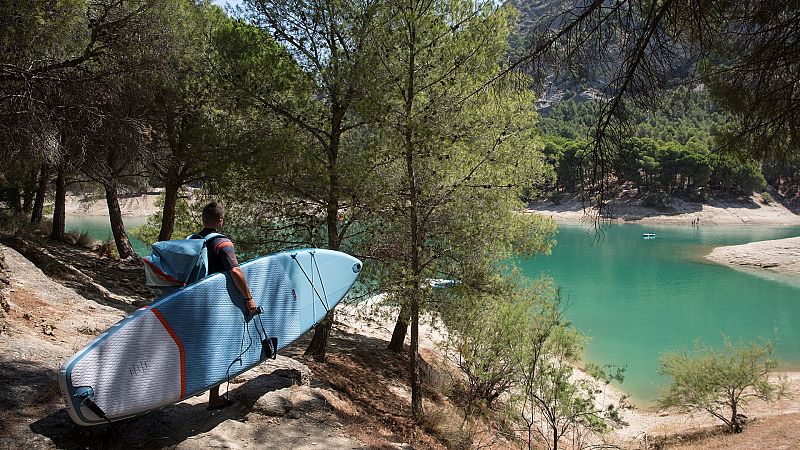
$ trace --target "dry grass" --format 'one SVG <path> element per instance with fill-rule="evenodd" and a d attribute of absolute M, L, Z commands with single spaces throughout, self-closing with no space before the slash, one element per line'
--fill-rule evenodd
<path fill-rule="evenodd" d="M 463 412 L 458 409 L 449 403 L 444 402 L 437 404 L 427 404 L 427 408 L 420 421 L 420 425 L 427 431 L 438 438 L 449 449 L 468 449 L 473 448 L 474 436 L 475 434 L 471 424 L 463 419 Z"/>
<path fill-rule="evenodd" d="M 691 434 L 672 438 L 668 441 L 655 443 L 652 448 L 684 450 L 719 449 L 736 449 L 740 450 L 751 449 L 775 449 L 786 450 L 800 448 L 800 413 L 788 414 L 761 418 L 754 420 L 747 425 L 742 433 L 736 434 L 728 433 L 724 427 L 715 427 Z"/>
<path fill-rule="evenodd" d="M 87 232 L 83 231 L 78 232 L 76 231 L 71 231 L 64 234 L 64 241 L 70 244 L 89 249 L 99 245 L 99 242 L 91 237 Z"/>
<path fill-rule="evenodd" d="M 105 257 L 113 259 L 119 259 L 119 254 L 116 245 L 115 241 L 111 238 L 109 238 L 101 243 L 98 252 L 99 255 Z"/>

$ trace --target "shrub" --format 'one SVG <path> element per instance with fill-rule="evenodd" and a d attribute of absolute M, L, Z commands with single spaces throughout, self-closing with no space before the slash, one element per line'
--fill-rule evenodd
<path fill-rule="evenodd" d="M 40 223 L 35 225 L 35 231 L 36 231 L 44 235 L 50 235 L 52 228 L 52 219 L 48 218 L 44 218 Z"/>
<path fill-rule="evenodd" d="M 29 223 L 29 218 L 26 214 L 7 211 L 4 211 L 0 217 L 0 232 L 17 236 L 24 233 L 28 229 Z"/>
<path fill-rule="evenodd" d="M 116 244 L 113 238 L 109 237 L 100 245 L 99 254 L 102 256 L 108 257 L 114 259 L 119 259 L 119 254 L 117 249 Z"/>
<path fill-rule="evenodd" d="M 669 207 L 670 203 L 669 197 L 666 193 L 662 192 L 651 192 L 653 193 L 648 193 L 643 197 L 642 204 L 647 207 L 656 208 L 665 208 Z"/>
<path fill-rule="evenodd" d="M 785 394 L 786 384 L 785 378 L 772 382 L 769 377 L 769 372 L 777 367 L 777 362 L 771 358 L 773 346 L 770 342 L 759 344 L 743 344 L 735 345 L 726 337 L 724 350 L 717 350 L 699 341 L 695 344 L 694 355 L 687 352 L 677 353 L 666 353 L 660 357 L 661 373 L 669 376 L 673 379 L 672 383 L 662 395 L 658 403 L 663 407 L 677 407 L 687 411 L 705 411 L 723 422 L 734 433 L 741 433 L 745 416 L 741 413 L 743 405 L 753 398 L 770 401 Z"/>
<path fill-rule="evenodd" d="M 64 234 L 64 242 L 81 247 L 85 248 L 90 249 L 98 245 L 97 241 L 90 236 L 88 232 L 84 231 L 70 231 Z"/>
<path fill-rule="evenodd" d="M 763 203 L 767 205 L 771 204 L 774 200 L 770 193 L 766 191 L 765 191 L 761 193 L 762 201 Z"/>

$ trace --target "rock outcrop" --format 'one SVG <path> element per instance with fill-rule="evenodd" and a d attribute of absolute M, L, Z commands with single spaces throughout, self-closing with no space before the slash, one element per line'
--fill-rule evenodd
<path fill-rule="evenodd" d="M 6 327 L 5 322 L 5 318 L 10 309 L 10 306 L 8 300 L 10 285 L 10 275 L 6 265 L 4 252 L 1 246 L 0 248 L 0 335 L 4 332 Z"/>

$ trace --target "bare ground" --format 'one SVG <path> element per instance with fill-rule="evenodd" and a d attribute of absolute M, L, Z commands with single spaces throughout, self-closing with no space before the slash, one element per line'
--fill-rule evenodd
<path fill-rule="evenodd" d="M 800 237 L 755 242 L 739 245 L 715 248 L 706 258 L 715 262 L 735 267 L 764 269 L 780 273 L 800 275 Z"/>
<path fill-rule="evenodd" d="M 142 194 L 138 193 L 133 195 L 125 196 L 120 196 L 119 201 L 121 212 L 124 216 L 129 216 L 146 217 L 158 212 L 160 208 L 156 206 L 156 201 L 160 193 L 157 189 L 154 192 Z M 108 207 L 104 196 L 102 195 L 96 197 L 69 195 L 65 200 L 66 213 L 71 215 L 94 216 L 108 216 Z"/>
<path fill-rule="evenodd" d="M 668 208 L 652 208 L 644 206 L 640 197 L 624 194 L 609 203 L 606 213 L 610 215 L 604 218 L 612 221 L 637 223 L 691 225 L 693 220 L 699 219 L 700 225 L 800 225 L 800 217 L 781 203 L 775 202 L 765 204 L 760 194 L 734 199 L 718 199 L 703 203 L 689 201 L 681 199 L 674 199 Z M 585 209 L 583 203 L 573 198 L 556 204 L 552 202 L 541 202 L 534 205 L 528 211 L 552 217 L 557 220 L 570 221 L 591 221 L 598 215 L 595 209 Z"/>
<path fill-rule="evenodd" d="M 717 433 L 708 435 L 702 434 L 690 438 L 676 439 L 667 447 L 677 450 L 726 449 L 759 450 L 763 449 L 786 450 L 797 449 L 800 444 L 800 414 L 794 413 L 757 419 L 740 434 Z"/>

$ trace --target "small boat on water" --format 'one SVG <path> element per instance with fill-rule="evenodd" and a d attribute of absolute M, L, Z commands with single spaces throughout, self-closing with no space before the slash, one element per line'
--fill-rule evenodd
<path fill-rule="evenodd" d="M 653 239 L 657 236 L 653 233 L 643 233 L 642 236 L 645 239 Z"/>

